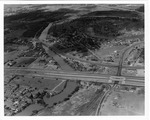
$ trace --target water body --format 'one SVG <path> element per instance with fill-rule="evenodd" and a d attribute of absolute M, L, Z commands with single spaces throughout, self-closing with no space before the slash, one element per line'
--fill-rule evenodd
<path fill-rule="evenodd" d="M 35 110 L 39 110 L 43 108 L 45 108 L 39 104 L 33 104 L 31 105 L 26 108 L 24 108 L 26 109 L 21 112 L 15 115 L 16 116 L 30 116 L 33 112 Z"/>
<path fill-rule="evenodd" d="M 42 32 L 39 38 L 40 41 L 46 40 L 48 32 L 48 31 L 52 25 L 52 23 L 49 23 L 49 24 Z"/>
<path fill-rule="evenodd" d="M 53 49 L 55 52 L 54 52 L 47 47 L 44 47 L 43 45 L 43 47 L 48 55 L 54 59 L 60 66 L 63 70 L 73 71 L 73 69 L 62 59 L 64 58 L 61 58 L 58 54 L 54 53 L 57 52 L 56 49 L 55 51 L 53 47 Z M 52 23 L 48 23 L 50 24 L 44 29 L 39 38 L 39 41 L 43 41 L 43 43 L 45 39 L 46 40 L 49 28 L 50 29 L 52 25 Z"/>
<path fill-rule="evenodd" d="M 66 97 L 67 99 L 69 94 L 70 95 L 76 88 L 78 86 L 76 82 L 70 81 L 68 81 L 66 86 L 64 90 L 60 93 L 52 97 L 48 98 L 45 95 L 43 99 L 46 104 L 48 104 L 49 108 L 50 107 L 65 100 Z M 50 57 L 54 57 L 53 58 L 60 66 L 63 70 L 68 71 L 74 71 L 74 69 L 69 66 L 56 52 L 57 52 L 58 51 L 54 50 L 55 52 L 54 52 L 47 47 L 44 47 L 43 45 L 43 47 L 47 53 Z M 50 23 L 43 31 L 40 36 L 39 39 L 40 41 L 44 41 L 45 40 L 48 33 L 48 31 L 52 25 L 52 23 Z"/>
<path fill-rule="evenodd" d="M 63 70 L 68 71 L 75 71 L 62 59 L 64 58 L 62 58 L 57 54 L 56 54 L 51 50 L 49 49 L 46 51 L 48 55 L 52 57 L 60 66 Z"/>
<path fill-rule="evenodd" d="M 49 105 L 50 108 L 52 106 L 56 103 L 62 102 L 66 99 L 65 98 L 69 97 L 67 96 L 69 95 L 74 91 L 77 86 L 77 83 L 69 81 L 68 83 L 67 81 L 67 85 L 66 88 L 63 90 L 64 91 L 59 94 L 49 98 L 48 99 L 45 95 L 43 99 L 45 103 Z"/>

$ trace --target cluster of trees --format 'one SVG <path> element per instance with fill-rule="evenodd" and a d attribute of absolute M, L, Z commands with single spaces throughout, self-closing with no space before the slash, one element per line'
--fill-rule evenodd
<path fill-rule="evenodd" d="M 119 18 L 118 16 L 114 17 L 94 18 L 92 16 L 90 17 L 83 17 L 73 20 L 69 22 L 65 22 L 61 24 L 57 25 L 55 25 L 48 31 L 54 34 L 52 35 L 55 37 L 61 38 L 65 38 L 56 44 L 61 47 L 59 48 L 64 49 L 66 49 L 78 46 L 80 46 L 83 48 L 87 48 L 93 50 L 100 48 L 101 45 L 103 41 L 110 40 L 109 37 L 115 37 L 120 35 L 124 33 L 120 33 L 119 31 L 125 28 L 129 30 L 130 29 L 135 29 L 142 28 L 143 26 L 142 21 L 138 18 L 133 18 L 137 15 L 134 15 L 130 18 Z M 91 36 L 91 35 L 87 33 L 87 29 L 90 25 L 93 29 L 96 36 L 95 36 Z M 129 12 L 125 12 L 126 15 Z M 101 38 L 102 37 L 107 38 L 105 39 Z M 100 37 L 96 37 L 99 36 L 101 37 L 99 38 Z"/>
<path fill-rule="evenodd" d="M 130 17 L 128 18 L 133 17 L 139 17 L 139 14 L 137 12 L 131 11 L 115 10 L 110 10 L 112 11 L 97 11 L 91 12 L 83 16 L 107 16 L 114 17 L 112 16 L 121 17 Z"/>

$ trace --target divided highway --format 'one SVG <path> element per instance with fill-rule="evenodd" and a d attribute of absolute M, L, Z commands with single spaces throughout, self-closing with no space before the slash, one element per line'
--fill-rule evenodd
<path fill-rule="evenodd" d="M 79 72 L 75 72 L 61 71 L 53 71 L 40 69 L 36 70 L 38 69 L 29 68 L 25 69 L 27 68 L 22 69 L 24 68 L 5 68 L 5 72 L 4 73 L 8 75 L 9 74 L 18 75 L 35 76 L 39 77 L 58 78 L 74 80 L 78 80 L 89 81 L 97 82 L 110 83 L 110 79 L 112 78 L 112 75 L 102 74 L 97 74 L 82 72 L 83 73 Z M 120 80 L 117 78 L 120 76 L 116 76 L 116 80 L 111 80 L 111 84 L 112 83 L 115 81 L 119 81 L 119 85 L 120 84 L 132 85 L 139 86 L 144 86 L 144 77 L 125 76 L 121 76 L 121 78 L 125 78 L 125 80 L 120 79 Z"/>

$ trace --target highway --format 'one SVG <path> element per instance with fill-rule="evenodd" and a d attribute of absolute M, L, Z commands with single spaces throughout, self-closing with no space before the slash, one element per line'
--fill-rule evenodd
<path fill-rule="evenodd" d="M 77 80 L 90 81 L 97 82 L 110 83 L 109 81 L 112 76 L 113 75 L 103 74 L 96 74 L 84 72 L 75 72 L 69 71 L 71 72 L 65 71 L 54 71 L 46 70 L 40 69 L 42 70 L 30 68 L 25 69 L 27 68 L 22 69 L 24 68 L 5 68 L 5 69 L 4 73 L 8 75 L 8 74 L 17 75 L 34 76 L 40 77 L 53 78 L 60 78 L 64 79 Z M 138 86 L 144 86 L 144 77 L 125 76 L 120 76 L 125 78 L 125 79 L 122 83 L 122 80 L 116 79 L 116 81 L 119 81 L 119 84 L 133 85 Z M 111 82 L 112 84 L 115 80 Z M 117 77 L 119 77 L 118 75 Z"/>

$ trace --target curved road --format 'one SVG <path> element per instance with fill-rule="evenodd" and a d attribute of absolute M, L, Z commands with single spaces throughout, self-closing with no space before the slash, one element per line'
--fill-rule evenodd
<path fill-rule="evenodd" d="M 141 44 L 144 44 L 144 41 L 143 41 L 136 43 L 131 45 L 131 46 L 124 48 L 126 49 L 122 52 L 119 63 L 117 75 L 120 76 L 121 76 L 121 71 L 123 66 L 122 66 L 126 52 L 128 52 L 131 48 Z M 131 66 L 131 68 L 132 68 L 132 67 Z"/>

